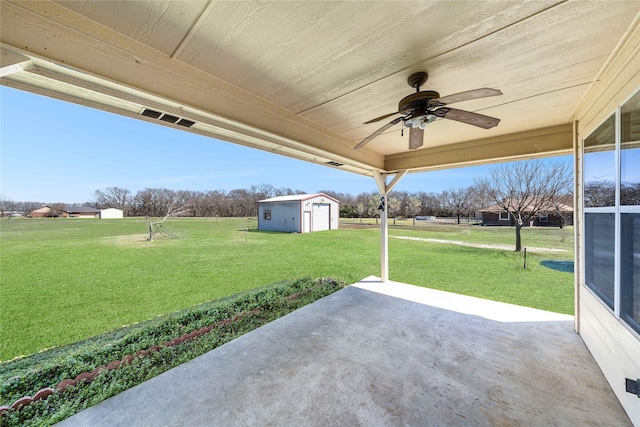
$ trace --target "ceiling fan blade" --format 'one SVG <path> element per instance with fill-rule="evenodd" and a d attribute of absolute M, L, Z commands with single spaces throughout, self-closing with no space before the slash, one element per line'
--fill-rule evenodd
<path fill-rule="evenodd" d="M 489 88 L 479 88 L 481 89 L 476 89 L 446 96 L 434 100 L 445 105 L 463 101 L 476 99 L 493 96 L 502 95 L 502 93 L 500 90 Z"/>
<path fill-rule="evenodd" d="M 394 112 L 376 118 L 363 123 L 364 124 L 368 124 L 379 121 L 383 119 L 387 118 L 400 113 L 401 112 Z"/>
<path fill-rule="evenodd" d="M 472 125 L 487 129 L 497 126 L 500 121 L 500 119 L 472 112 L 447 107 L 442 109 L 434 110 L 437 112 L 440 110 L 449 110 L 442 114 L 438 114 L 438 116 Z"/>
<path fill-rule="evenodd" d="M 395 119 L 389 123 L 385 125 L 359 143 L 359 144 L 353 148 L 357 150 L 361 148 L 369 142 L 374 138 L 379 135 L 385 131 L 389 128 L 398 123 L 404 118 L 400 117 Z"/>
<path fill-rule="evenodd" d="M 424 129 L 418 128 L 411 128 L 410 131 L 409 145 L 409 149 L 416 149 L 422 146 L 423 145 L 424 137 Z"/>

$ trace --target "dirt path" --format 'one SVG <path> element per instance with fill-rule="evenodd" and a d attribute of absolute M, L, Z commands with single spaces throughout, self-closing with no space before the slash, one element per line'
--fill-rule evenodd
<path fill-rule="evenodd" d="M 421 241 L 455 245 L 481 248 L 502 250 L 515 251 L 515 245 L 484 244 L 480 243 L 474 243 L 459 241 L 445 240 L 441 239 L 421 238 L 405 236 L 389 236 L 392 238 L 407 240 Z M 546 248 L 538 247 L 530 247 L 526 246 L 527 252 L 548 253 L 552 252 L 559 253 L 569 252 L 563 249 Z"/>

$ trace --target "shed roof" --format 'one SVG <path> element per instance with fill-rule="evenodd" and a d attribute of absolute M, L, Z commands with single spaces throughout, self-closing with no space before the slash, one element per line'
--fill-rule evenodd
<path fill-rule="evenodd" d="M 258 201 L 259 203 L 266 202 L 278 202 L 299 201 L 303 201 L 318 197 L 327 198 L 335 202 L 341 203 L 336 199 L 323 193 L 317 193 L 313 194 L 302 194 L 292 195 L 278 196 Z"/>
<path fill-rule="evenodd" d="M 76 213 L 89 213 L 94 214 L 100 212 L 100 210 L 92 207 L 84 206 L 72 206 L 74 207 L 69 207 L 65 208 L 65 211 L 71 214 Z"/>

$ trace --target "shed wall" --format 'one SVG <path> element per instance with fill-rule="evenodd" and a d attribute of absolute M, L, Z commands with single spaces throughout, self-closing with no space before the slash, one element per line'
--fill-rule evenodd
<path fill-rule="evenodd" d="M 111 208 L 106 208 L 108 209 L 103 209 L 101 210 L 99 215 L 100 219 L 108 219 L 123 218 L 123 211 L 119 209 Z"/>
<path fill-rule="evenodd" d="M 272 202 L 266 201 L 259 202 L 258 207 L 258 229 L 266 231 L 293 232 L 301 233 L 333 229 L 339 229 L 339 217 L 340 207 L 338 202 L 324 195 L 320 195 L 306 199 L 290 201 L 276 201 Z M 328 207 L 328 219 L 326 214 Z M 267 211 L 271 214 L 265 215 Z M 270 216 L 270 220 L 266 217 Z"/>
<path fill-rule="evenodd" d="M 309 199 L 303 200 L 301 210 L 303 212 L 311 212 L 311 231 L 316 231 L 323 228 L 318 224 L 314 227 L 315 219 L 313 215 L 313 204 L 329 204 L 329 229 L 339 229 L 339 214 L 340 210 L 339 203 L 327 197 L 321 195 Z"/>
<path fill-rule="evenodd" d="M 263 202 L 259 203 L 258 214 L 258 226 L 259 230 L 269 231 L 290 232 L 301 232 L 300 209 L 300 201 L 289 201 L 287 202 Z M 270 219 L 265 219 L 265 211 L 270 211 Z"/>

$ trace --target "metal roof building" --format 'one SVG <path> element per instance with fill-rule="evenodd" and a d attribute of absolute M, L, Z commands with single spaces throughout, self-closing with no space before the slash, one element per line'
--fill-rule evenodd
<path fill-rule="evenodd" d="M 305 233 L 335 229 L 339 228 L 340 201 L 322 193 L 308 194 L 280 196 L 262 200 L 258 202 L 258 230 L 271 231 Z"/>

